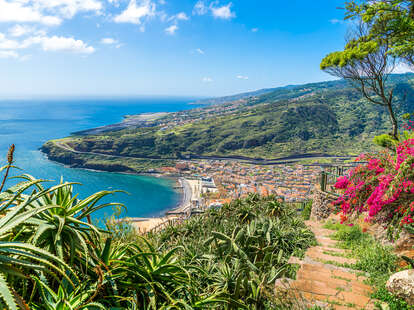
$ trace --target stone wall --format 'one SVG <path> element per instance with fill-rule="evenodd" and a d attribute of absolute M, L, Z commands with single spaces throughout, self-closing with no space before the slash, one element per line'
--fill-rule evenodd
<path fill-rule="evenodd" d="M 334 207 L 331 203 L 337 199 L 338 198 L 328 193 L 324 192 L 318 189 L 315 189 L 312 196 L 313 203 L 312 206 L 311 219 L 314 220 L 318 220 L 318 221 L 326 219 L 334 212 Z"/>

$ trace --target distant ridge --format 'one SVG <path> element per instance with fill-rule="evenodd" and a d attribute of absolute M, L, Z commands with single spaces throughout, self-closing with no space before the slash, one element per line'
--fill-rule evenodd
<path fill-rule="evenodd" d="M 216 105 L 225 103 L 242 99 L 246 99 L 250 98 L 273 92 L 279 88 L 265 88 L 267 89 L 262 89 L 254 91 L 242 93 L 234 95 L 229 95 L 229 96 L 210 98 L 197 100 L 191 104 L 198 105 Z M 280 87 L 280 88 L 284 88 L 285 87 Z"/>
<path fill-rule="evenodd" d="M 166 165 L 165 161 L 194 158 L 258 158 L 269 160 L 276 158 L 319 154 L 341 156 L 353 156 L 374 147 L 372 142 L 373 136 L 389 132 L 389 117 L 383 107 L 371 104 L 364 99 L 361 94 L 344 80 L 336 80 L 270 89 L 213 99 L 206 101 L 204 107 L 171 113 L 144 123 L 135 121 L 137 116 L 132 117 L 128 124 L 124 123 L 122 128 L 111 125 L 90 131 L 85 134 L 48 142 L 42 149 L 53 160 L 64 163 L 70 162 L 78 167 L 91 167 L 109 171 L 122 168 L 128 171 L 146 171 L 145 169 Z M 396 113 L 402 124 L 401 115 L 414 111 L 414 74 L 390 75 L 389 85 L 394 87 L 394 106 Z M 142 163 L 143 159 L 151 162 L 147 164 Z M 130 162 L 133 158 L 142 162 Z"/>
<path fill-rule="evenodd" d="M 295 91 L 295 92 L 301 89 L 312 88 L 328 89 L 332 87 L 349 87 L 349 83 L 344 80 L 333 80 L 329 81 L 314 82 L 303 84 L 289 84 L 289 85 L 271 88 L 266 88 L 253 91 L 220 97 L 216 97 L 197 100 L 190 104 L 199 105 L 216 105 L 223 104 L 243 99 L 249 99 L 272 93 L 276 93 L 273 99 L 286 99 L 285 96 L 288 92 Z M 414 77 L 414 73 L 407 72 L 402 74 L 392 74 L 391 76 L 394 82 L 395 83 Z"/>

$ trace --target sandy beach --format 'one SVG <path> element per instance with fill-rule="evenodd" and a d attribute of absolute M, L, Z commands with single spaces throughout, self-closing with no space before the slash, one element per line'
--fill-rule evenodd
<path fill-rule="evenodd" d="M 179 178 L 178 181 L 182 190 L 182 196 L 181 201 L 178 207 L 166 212 L 165 216 L 161 217 L 149 218 L 127 218 L 124 220 L 131 223 L 138 233 L 146 233 L 159 227 L 161 228 L 164 225 L 168 225 L 168 223 L 174 222 L 180 219 L 186 218 L 191 206 L 191 200 L 194 193 L 192 189 L 194 186 L 191 182 L 183 178 Z"/>
<path fill-rule="evenodd" d="M 155 229 L 159 226 L 160 228 L 164 225 L 168 225 L 169 222 L 172 222 L 179 218 L 176 216 L 164 216 L 166 217 L 150 218 L 130 218 L 126 219 L 135 229 L 138 233 L 143 234 Z"/>

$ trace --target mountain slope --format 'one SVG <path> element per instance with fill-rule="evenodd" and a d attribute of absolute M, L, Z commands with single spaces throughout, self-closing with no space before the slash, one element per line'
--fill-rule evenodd
<path fill-rule="evenodd" d="M 170 114 L 145 127 L 133 127 L 118 131 L 111 131 L 96 135 L 74 136 L 64 139 L 64 144 L 75 151 L 88 153 L 117 155 L 129 157 L 159 159 L 174 159 L 192 156 L 246 156 L 256 158 L 272 158 L 307 153 L 322 153 L 334 155 L 352 155 L 362 151 L 364 145 L 371 145 L 370 141 L 376 135 L 390 130 L 388 115 L 381 106 L 372 105 L 362 98 L 359 93 L 343 81 L 333 81 L 282 88 L 259 96 L 217 106 Z M 414 111 L 414 74 L 392 76 L 391 82 L 395 84 L 395 109 L 400 117 L 404 113 Z M 56 151 L 56 141 L 45 144 L 44 150 L 59 161 Z"/>

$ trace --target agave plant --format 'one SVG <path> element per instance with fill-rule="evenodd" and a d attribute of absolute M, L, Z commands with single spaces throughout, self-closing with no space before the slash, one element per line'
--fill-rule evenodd
<path fill-rule="evenodd" d="M 108 309 L 100 303 L 92 301 L 97 289 L 96 284 L 84 283 L 75 288 L 67 283 L 67 282 L 63 280 L 56 293 L 47 283 L 44 278 L 42 281 L 39 277 L 34 277 L 34 279 L 40 292 L 40 302 L 31 304 L 31 309 L 36 310 L 83 310 L 81 309 L 90 310 L 103 310 Z"/>
<path fill-rule="evenodd" d="M 74 276 L 74 274 L 71 269 L 65 262 L 54 255 L 19 238 L 27 228 L 24 224 L 31 220 L 37 215 L 48 210 L 54 206 L 47 205 L 37 208 L 30 207 L 31 203 L 39 196 L 35 195 L 27 196 L 23 199 L 21 197 L 22 192 L 40 180 L 23 185 L 16 194 L 11 196 L 2 194 L 0 198 L 1 206 L 1 213 L 3 216 L 0 221 L 0 296 L 8 308 L 13 310 L 18 308 L 17 304 L 25 304 L 22 297 L 12 288 L 15 281 L 28 278 L 31 270 L 53 274 L 58 273 L 67 278 L 70 284 L 74 285 L 66 273 L 69 272 Z"/>
<path fill-rule="evenodd" d="M 101 191 L 81 200 L 77 198 L 77 195 L 73 195 L 73 185 L 78 183 L 64 183 L 63 180 L 57 185 L 45 190 L 43 186 L 30 175 L 24 175 L 20 177 L 24 179 L 29 183 L 35 182 L 37 192 L 43 194 L 37 195 L 37 199 L 31 201 L 31 207 L 35 209 L 41 208 L 44 206 L 52 206 L 43 212 L 39 212 L 30 222 L 34 227 L 34 234 L 29 240 L 34 244 L 56 255 L 61 259 L 73 262 L 78 251 L 82 251 L 86 257 L 90 248 L 89 245 L 99 239 L 100 231 L 96 226 L 92 224 L 88 218 L 92 213 L 105 207 L 116 206 L 121 205 L 117 203 L 107 203 L 99 204 L 99 201 L 106 196 L 114 193 L 117 191 Z"/>
<path fill-rule="evenodd" d="M 175 255 L 179 248 L 175 248 L 164 254 L 159 253 L 145 238 L 140 238 L 147 250 L 145 250 L 137 244 L 130 244 L 130 257 L 119 262 L 120 268 L 114 271 L 123 275 L 119 282 L 127 291 L 132 292 L 136 297 L 135 304 L 144 309 L 146 308 L 156 310 L 160 305 L 174 303 L 175 299 L 179 291 L 185 291 L 186 286 L 190 284 L 190 277 L 187 271 L 177 263 Z"/>

